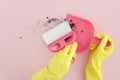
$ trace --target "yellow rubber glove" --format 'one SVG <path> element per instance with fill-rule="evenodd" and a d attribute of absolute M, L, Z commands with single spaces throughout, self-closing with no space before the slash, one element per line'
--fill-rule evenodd
<path fill-rule="evenodd" d="M 101 73 L 102 69 L 101 71 L 102 66 L 102 62 L 110 56 L 113 50 L 114 46 L 114 42 L 108 35 L 104 34 L 100 35 L 101 34 L 97 34 L 96 37 L 102 39 L 101 43 L 99 45 L 93 44 L 91 47 L 91 52 L 89 56 L 89 57 L 86 67 L 86 80 L 102 80 L 102 71 Z M 110 43 L 110 46 L 106 46 L 108 40 L 109 42 L 110 40 L 111 45 Z"/>
<path fill-rule="evenodd" d="M 67 46 L 62 50 L 61 50 L 56 54 L 55 55 L 50 61 L 49 64 L 49 66 L 41 70 L 34 74 L 31 78 L 31 80 L 61 80 L 62 78 L 65 74 L 66 73 L 67 73 L 70 67 L 71 61 L 74 56 L 76 53 L 77 44 L 75 41 L 74 43 Z"/>

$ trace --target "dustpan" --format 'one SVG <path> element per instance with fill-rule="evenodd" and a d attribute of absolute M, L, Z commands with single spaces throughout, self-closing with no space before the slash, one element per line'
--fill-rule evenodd
<path fill-rule="evenodd" d="M 83 52 L 89 49 L 90 45 L 93 43 L 100 44 L 101 41 L 102 40 L 95 37 L 94 36 L 94 28 L 91 22 L 85 19 L 75 16 L 74 16 L 70 14 L 69 13 L 66 17 L 66 18 L 70 25 L 72 29 L 76 34 L 76 41 L 78 44 L 77 50 L 76 51 L 78 54 Z M 110 42 L 108 42 L 107 45 L 110 45 Z"/>

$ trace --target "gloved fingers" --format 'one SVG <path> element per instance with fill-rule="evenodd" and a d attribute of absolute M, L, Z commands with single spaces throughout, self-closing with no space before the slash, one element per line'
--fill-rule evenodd
<path fill-rule="evenodd" d="M 98 44 L 93 43 L 93 44 L 90 45 L 90 49 L 91 51 L 97 48 Z M 103 37 L 99 34 L 95 34 L 95 37 L 101 39 Z"/>
<path fill-rule="evenodd" d="M 102 39 L 98 47 L 98 49 L 104 49 L 106 45 L 108 40 L 108 36 L 106 34 L 102 34 L 102 35 L 98 37 L 102 37 Z"/>
<path fill-rule="evenodd" d="M 112 53 L 112 52 L 114 48 L 114 42 L 109 36 L 110 45 L 105 47 L 105 51 L 110 52 L 108 53 Z"/>
<path fill-rule="evenodd" d="M 96 38 L 102 39 L 102 38 L 101 34 L 95 34 Z"/>
<path fill-rule="evenodd" d="M 73 54 L 75 55 L 71 58 L 71 57 L 68 59 L 72 61 L 73 64 L 75 61 L 76 53 Z M 71 59 L 72 59 L 73 60 L 71 60 Z"/>
<path fill-rule="evenodd" d="M 58 57 L 62 52 L 62 50 L 61 50 L 55 54 L 54 57 Z"/>
<path fill-rule="evenodd" d="M 98 34 L 94 35 L 97 36 L 95 37 L 101 39 L 105 37 L 109 37 L 107 34 L 103 33 L 102 34 Z"/>
<path fill-rule="evenodd" d="M 90 47 L 90 49 L 91 51 L 97 48 L 99 44 L 97 44 L 93 43 Z M 103 34 L 95 34 L 95 37 L 101 39 L 104 37 L 101 35 L 105 35 Z"/>
<path fill-rule="evenodd" d="M 91 44 L 90 49 L 91 51 L 97 48 L 98 44 L 93 44 L 95 43 Z"/>
<path fill-rule="evenodd" d="M 111 38 L 107 35 L 105 34 L 99 35 L 101 34 L 96 34 L 96 37 L 102 39 L 102 37 L 104 37 L 106 35 L 108 38 L 109 43 L 110 41 L 110 46 L 104 46 L 106 47 L 110 47 L 111 49 L 111 46 L 114 47 L 114 41 L 111 39 L 113 38 Z"/>
<path fill-rule="evenodd" d="M 103 37 L 107 34 L 95 34 L 96 38 L 103 39 L 101 38 L 105 38 Z M 92 44 L 90 48 L 90 50 L 93 50 L 97 48 L 99 44 Z M 103 46 L 104 46 L 104 45 L 103 44 Z"/>
<path fill-rule="evenodd" d="M 74 57 L 75 53 L 76 55 L 77 43 L 78 42 L 74 42 L 71 46 L 69 53 L 68 52 L 69 57 L 72 57 L 70 58 Z"/>
<path fill-rule="evenodd" d="M 72 44 L 67 45 L 63 50 L 62 53 L 64 55 L 68 54 Z"/>
<path fill-rule="evenodd" d="M 105 47 L 105 49 L 104 50 L 108 52 L 112 52 L 113 51 L 113 47 L 111 46 L 109 47 Z"/>
<path fill-rule="evenodd" d="M 114 41 L 112 40 L 113 39 L 108 36 L 108 40 L 110 43 L 110 45 L 106 47 L 109 47 L 107 48 L 111 47 L 110 48 L 113 47 L 114 47 Z"/>
<path fill-rule="evenodd" d="M 75 58 L 76 57 L 76 53 L 75 52 L 73 57 Z"/>

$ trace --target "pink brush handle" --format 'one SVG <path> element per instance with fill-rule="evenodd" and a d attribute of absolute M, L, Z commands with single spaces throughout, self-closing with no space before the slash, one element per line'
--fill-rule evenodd
<path fill-rule="evenodd" d="M 101 40 L 101 39 L 94 37 L 92 37 L 91 42 L 91 44 L 96 43 L 96 44 L 100 44 Z M 111 44 L 109 40 L 106 45 L 107 46 L 111 46 L 109 45 Z"/>
<path fill-rule="evenodd" d="M 75 32 L 72 31 L 67 34 L 63 36 L 55 41 L 48 45 L 48 49 L 53 52 L 57 52 L 62 49 L 67 45 L 74 42 L 76 40 L 76 36 Z M 65 39 L 69 37 L 72 37 L 70 38 L 72 39 L 68 40 Z M 51 47 L 53 47 L 55 46 L 58 47 L 54 49 Z"/>

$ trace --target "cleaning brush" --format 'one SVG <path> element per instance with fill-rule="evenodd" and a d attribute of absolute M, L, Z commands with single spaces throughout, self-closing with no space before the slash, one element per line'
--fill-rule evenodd
<path fill-rule="evenodd" d="M 47 45 L 48 49 L 53 52 L 56 52 L 62 49 L 67 45 L 74 42 L 76 39 L 76 35 L 74 31 L 71 30 L 73 29 L 71 29 L 68 21 L 65 21 L 61 23 L 52 29 L 51 29 L 43 34 L 42 37 L 42 38 Z"/>

